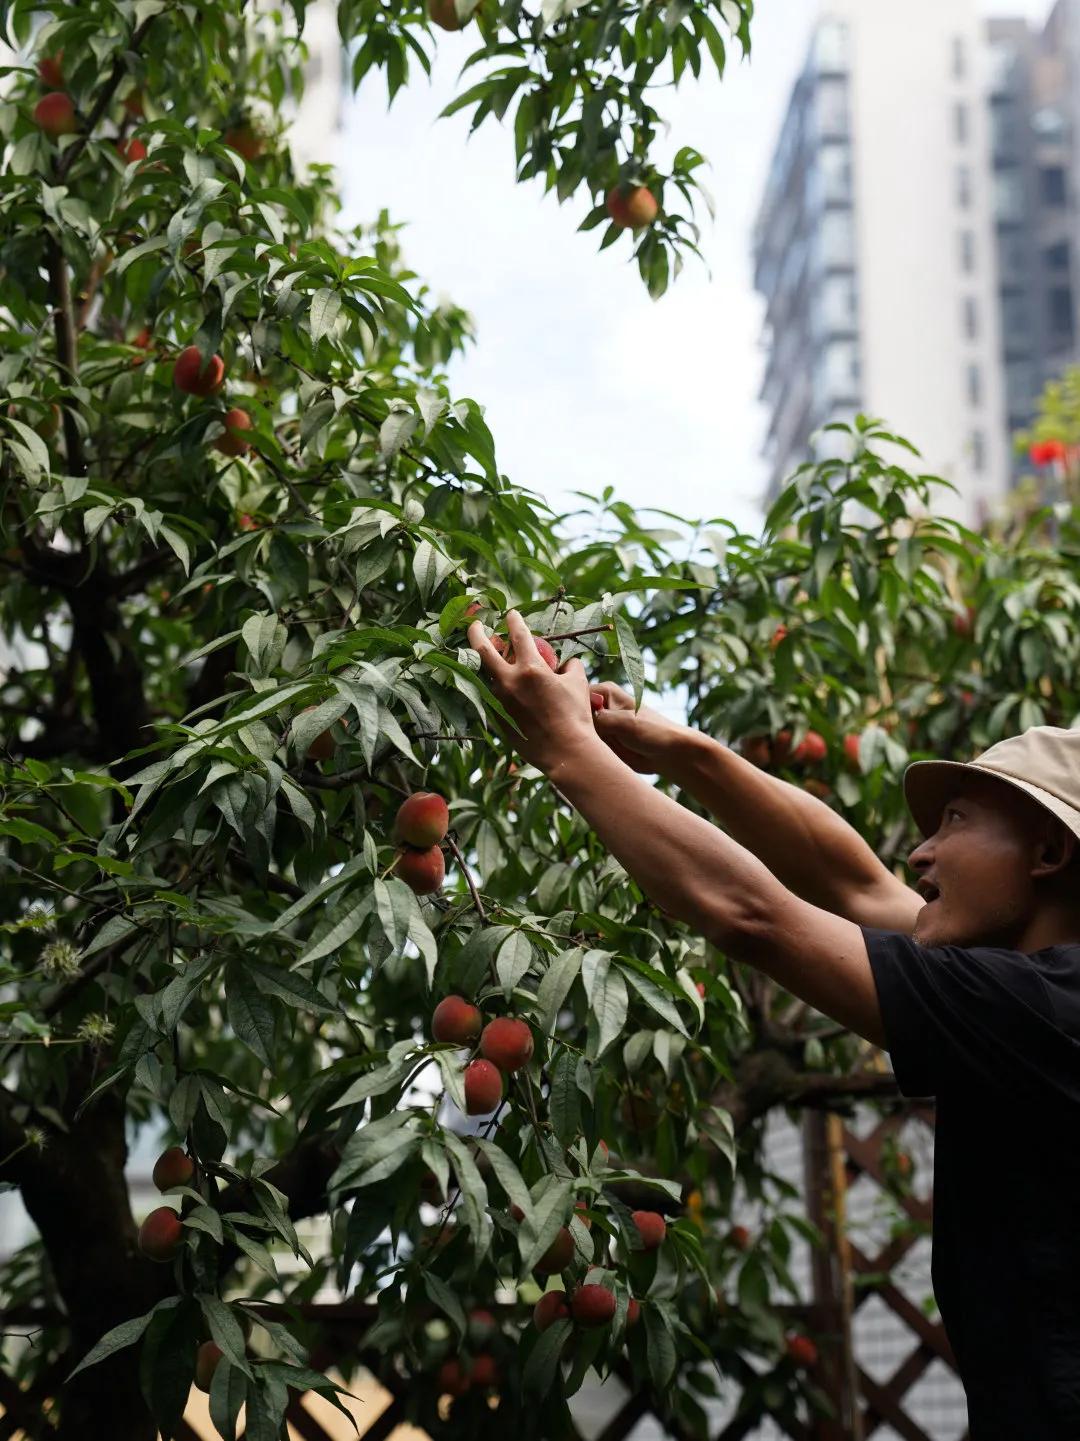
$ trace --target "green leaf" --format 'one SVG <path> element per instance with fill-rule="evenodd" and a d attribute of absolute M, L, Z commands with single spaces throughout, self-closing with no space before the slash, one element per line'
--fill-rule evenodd
<path fill-rule="evenodd" d="M 505 998 L 510 1001 L 513 991 L 529 969 L 533 956 L 533 947 L 527 936 L 520 930 L 514 930 L 505 940 L 498 953 L 496 967 L 498 978 L 502 985 Z"/>
<path fill-rule="evenodd" d="M 646 1303 L 642 1308 L 646 1332 L 648 1367 L 653 1386 L 658 1394 L 663 1394 L 673 1379 L 677 1363 L 677 1352 L 671 1326 L 666 1314 L 658 1305 Z"/>
<path fill-rule="evenodd" d="M 288 1004 L 318 1013 L 333 1013 L 333 1009 L 306 978 L 294 971 L 290 971 L 255 960 L 250 959 L 244 962 L 259 988 L 266 993 L 277 996 Z"/>
<path fill-rule="evenodd" d="M 226 1013 L 229 1025 L 238 1039 L 246 1045 L 265 1066 L 273 1069 L 275 1050 L 275 1026 L 273 1008 L 265 995 L 252 980 L 241 964 L 234 964 L 229 967 L 226 977 Z"/>
<path fill-rule="evenodd" d="M 168 1297 L 143 1316 L 121 1323 L 105 1334 L 68 1375 L 65 1384 L 69 1384 L 79 1372 L 99 1362 L 108 1356 L 137 1342 L 145 1332 L 156 1314 L 178 1304 L 179 1297 Z"/>
<path fill-rule="evenodd" d="M 581 968 L 584 951 L 578 946 L 558 954 L 548 967 L 537 990 L 537 1001 L 539 1009 L 538 1025 L 545 1034 L 553 1034 L 559 1012 Z"/>
<path fill-rule="evenodd" d="M 572 1333 L 572 1322 L 568 1319 L 561 1319 L 556 1321 L 541 1334 L 532 1349 L 525 1366 L 522 1379 L 523 1389 L 528 1393 L 540 1396 L 546 1396 L 553 1386 L 563 1351 Z"/>
<path fill-rule="evenodd" d="M 643 963 L 629 963 L 619 960 L 620 968 L 626 979 L 639 995 L 658 1015 L 683 1036 L 689 1038 L 689 1032 L 673 998 L 658 983 L 642 972 L 645 969 Z M 658 972 L 669 984 L 674 985 L 666 975 Z"/>
<path fill-rule="evenodd" d="M 582 1128 L 581 1109 L 581 1096 L 577 1084 L 577 1055 L 563 1049 L 549 1069 L 550 1079 L 549 1116 L 557 1138 L 565 1146 L 569 1146 Z"/>
<path fill-rule="evenodd" d="M 456 1292 L 429 1269 L 423 1273 L 423 1284 L 431 1300 L 449 1319 L 457 1332 L 459 1341 L 464 1341 L 467 1325 L 466 1316 Z"/>
<path fill-rule="evenodd" d="M 635 708 L 640 707 L 644 689 L 645 676 L 643 659 L 633 630 L 625 616 L 620 612 L 614 615 L 615 630 L 624 667 L 633 692 Z"/>
<path fill-rule="evenodd" d="M 487 1191 L 481 1174 L 464 1143 L 454 1132 L 444 1129 L 442 1133 L 443 1143 L 448 1153 L 461 1190 L 461 1209 L 464 1222 L 472 1234 L 474 1251 L 478 1259 L 486 1254 L 491 1241 L 492 1224 L 487 1211 Z"/>
<path fill-rule="evenodd" d="M 532 1206 L 525 1209 L 525 1218 L 519 1229 L 518 1240 L 523 1272 L 531 1271 L 537 1262 L 552 1244 L 560 1228 L 566 1224 L 572 1193 L 572 1183 L 567 1180 L 554 1180 Z"/>
<path fill-rule="evenodd" d="M 236 1441 L 236 1427 L 239 1413 L 247 1398 L 247 1381 L 244 1374 L 222 1357 L 214 1371 L 209 1396 L 209 1407 L 211 1421 L 223 1441 Z"/>
<path fill-rule="evenodd" d="M 342 307 L 342 296 L 336 291 L 326 288 L 321 288 L 312 295 L 309 314 L 312 343 L 316 345 L 334 326 Z"/>

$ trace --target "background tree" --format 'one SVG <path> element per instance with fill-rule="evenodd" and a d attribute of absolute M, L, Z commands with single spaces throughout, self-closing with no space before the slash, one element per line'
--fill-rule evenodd
<path fill-rule="evenodd" d="M 6 1336 L 2 1426 L 64 1441 L 172 1435 L 194 1377 L 208 1384 L 214 1423 L 229 1438 L 243 1402 L 251 1441 L 278 1436 L 290 1389 L 333 1389 L 306 1361 L 322 1338 L 312 1300 L 328 1282 L 356 1301 L 356 1335 L 334 1364 L 368 1363 L 407 1399 L 415 1421 L 446 1436 L 571 1435 L 567 1400 L 590 1369 L 631 1365 L 677 1424 L 703 1435 L 702 1398 L 765 1362 L 746 1409 L 794 1415 L 816 1400 L 806 1352 L 784 1347 L 791 1244 L 809 1229 L 759 1155 L 763 1119 L 778 1106 L 839 1104 L 889 1088 L 847 1038 L 673 925 L 645 900 L 540 776 L 515 762 L 463 634 L 473 611 L 496 626 L 515 603 L 563 656 L 585 654 L 598 677 L 687 690 L 692 718 L 850 815 L 892 861 L 907 839 L 895 783 L 909 753 L 959 754 L 1022 725 L 1077 715 L 1076 524 L 1053 554 L 1031 536 L 996 543 L 927 517 L 933 485 L 879 459 L 881 432 L 868 422 L 849 437 L 851 457 L 798 475 L 756 539 L 722 523 L 657 528 L 605 491 L 587 534 L 502 477 L 479 405 L 448 395 L 441 368 L 471 334 L 464 313 L 430 307 L 388 224 L 337 236 L 327 178 L 298 179 L 265 116 L 299 85 L 300 48 L 273 13 L 247 16 L 241 3 L 6 4 L 1 18 L 32 54 L 0 108 L 7 146 L 0 210 L 3 287 L 0 621 L 15 658 L 2 684 L 0 1182 L 18 1189 L 41 1238 L 11 1259 L 2 1278 Z M 706 8 L 666 16 L 584 6 L 563 16 L 479 15 L 484 66 L 524 49 L 525 153 L 542 156 L 555 120 L 579 126 L 534 170 L 557 180 L 588 132 L 592 88 L 679 62 Z M 449 995 L 528 1026 L 533 1048 L 488 1120 L 464 1125 L 466 1046 L 432 1038 L 433 1010 Z M 430 39 L 419 12 L 341 4 L 359 71 L 384 65 L 393 89 Z M 140 1236 L 123 1177 L 129 1131 L 145 1125 L 179 1147 L 168 1216 Z M 396 811 L 419 788 L 451 801 L 442 889 L 406 884 Z M 577 180 L 602 194 L 649 128 L 637 121 L 597 144 Z M 579 1287 L 593 1265 L 592 1289 L 568 1319 L 557 1296 L 529 1320 L 541 1286 Z M 759 1231 L 731 1234 L 730 1214 L 748 1194 L 764 1212 Z M 325 1247 L 305 1253 L 296 1223 L 328 1217 Z M 748 5 L 717 8 L 744 41 Z M 551 89 L 560 65 L 577 78 L 567 94 Z M 641 242 L 673 242 L 665 221 Z M 305 1265 L 279 1276 L 286 1251 Z"/>

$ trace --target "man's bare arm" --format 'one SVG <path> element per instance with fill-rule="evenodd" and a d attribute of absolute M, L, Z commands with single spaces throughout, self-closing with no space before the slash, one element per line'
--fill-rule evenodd
<path fill-rule="evenodd" d="M 688 727 L 677 725 L 647 710 L 634 713 L 629 697 L 616 686 L 605 684 L 596 688 L 605 694 L 609 707 L 595 718 L 599 735 L 636 769 L 654 771 L 686 791 L 723 826 L 734 839 L 760 859 L 785 887 L 808 902 L 862 925 L 910 934 L 924 901 L 891 872 L 859 834 L 830 807 L 801 788 L 764 771 L 723 745 Z"/>

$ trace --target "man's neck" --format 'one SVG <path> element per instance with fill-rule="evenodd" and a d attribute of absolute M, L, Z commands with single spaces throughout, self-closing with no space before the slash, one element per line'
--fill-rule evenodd
<path fill-rule="evenodd" d="M 1061 905 L 1050 905 L 1040 909 L 1025 928 L 1016 948 L 1026 954 L 1056 946 L 1080 944 L 1080 921 L 1074 908 Z"/>

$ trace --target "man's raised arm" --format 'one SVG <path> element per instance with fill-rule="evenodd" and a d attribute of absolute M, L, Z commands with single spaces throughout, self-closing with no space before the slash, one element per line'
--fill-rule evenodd
<path fill-rule="evenodd" d="M 722 825 L 732 837 L 761 860 L 785 887 L 809 902 L 861 925 L 910 934 L 924 901 L 895 876 L 851 826 L 825 804 L 797 786 L 765 772 L 730 749 L 695 730 L 673 722 L 645 708 L 635 713 L 631 698 L 617 686 L 607 683 L 591 688 L 604 694 L 607 705 L 595 718 L 597 733 L 634 770 L 662 775 L 688 793 Z"/>

